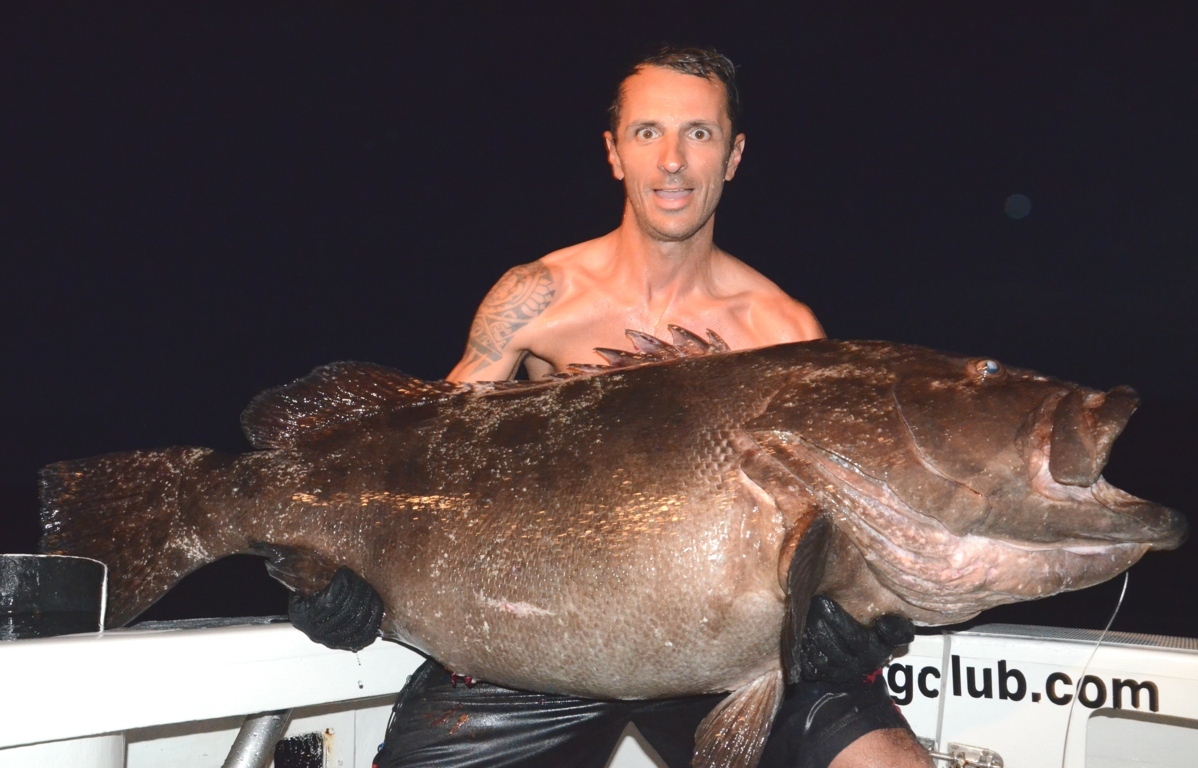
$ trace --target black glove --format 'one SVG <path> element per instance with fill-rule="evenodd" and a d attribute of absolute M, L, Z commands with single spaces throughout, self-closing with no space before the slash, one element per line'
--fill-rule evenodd
<path fill-rule="evenodd" d="M 880 668 L 893 654 L 897 647 L 910 643 L 914 637 L 913 623 L 898 614 L 885 614 L 874 620 L 872 626 L 865 626 L 857 621 L 832 599 L 818 594 L 811 600 L 803 635 L 801 649 L 801 675 L 804 680 L 844 683 L 860 679 Z"/>
<path fill-rule="evenodd" d="M 309 596 L 293 593 L 289 599 L 288 614 L 291 623 L 313 641 L 334 649 L 357 651 L 371 644 L 378 636 L 384 611 L 381 598 L 371 585 L 349 568 L 342 566 L 337 569 L 329 584 L 321 590 Z"/>

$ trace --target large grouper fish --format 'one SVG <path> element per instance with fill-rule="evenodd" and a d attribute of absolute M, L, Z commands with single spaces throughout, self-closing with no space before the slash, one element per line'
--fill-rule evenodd
<path fill-rule="evenodd" d="M 637 352 L 604 352 L 613 365 L 533 382 L 471 385 L 424 381 L 371 364 L 336 363 L 255 398 L 241 419 L 254 451 L 234 456 L 194 447 L 120 453 L 50 465 L 42 471 L 43 551 L 99 558 L 109 569 L 108 626 L 125 625 L 191 571 L 234 552 L 266 554 L 272 575 L 304 594 L 322 588 L 340 565 L 361 574 L 383 597 L 385 633 L 461 673 L 508 687 L 597 698 L 635 699 L 730 691 L 697 732 L 695 766 L 755 765 L 787 679 L 798 667 L 792 652 L 812 594 L 827 593 L 861 622 L 892 611 L 927 626 L 961 622 L 992 606 L 1086 587 L 1116 576 L 1150 550 L 1178 547 L 1187 533 L 1182 515 L 1112 487 L 1099 474 L 1137 401 L 1130 388 L 1099 392 L 999 363 L 892 343 L 821 340 L 732 353 L 718 340 L 675 329 L 673 344 L 630 331 Z"/>

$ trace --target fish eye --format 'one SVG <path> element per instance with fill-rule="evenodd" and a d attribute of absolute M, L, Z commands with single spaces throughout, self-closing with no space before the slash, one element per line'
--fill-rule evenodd
<path fill-rule="evenodd" d="M 1004 367 L 998 361 L 991 359 L 984 359 L 980 360 L 976 360 L 971 363 L 972 370 L 976 377 L 983 380 L 992 379 L 996 378 L 1004 373 Z"/>

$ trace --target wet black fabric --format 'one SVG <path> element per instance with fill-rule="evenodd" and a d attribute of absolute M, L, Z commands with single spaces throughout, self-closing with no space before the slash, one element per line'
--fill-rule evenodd
<path fill-rule="evenodd" d="M 379 768 L 477 768 L 540 767 L 604 768 L 628 722 L 632 722 L 670 768 L 688 768 L 693 751 L 695 731 L 702 719 L 726 694 L 644 701 L 603 701 L 509 690 L 484 683 L 468 687 L 460 682 L 455 686 L 446 670 L 430 660 L 419 668 L 400 695 L 375 765 Z M 789 687 L 761 764 L 762 768 L 825 768 L 841 749 L 863 734 L 883 728 L 908 727 L 879 678 L 869 683 L 804 683 Z"/>

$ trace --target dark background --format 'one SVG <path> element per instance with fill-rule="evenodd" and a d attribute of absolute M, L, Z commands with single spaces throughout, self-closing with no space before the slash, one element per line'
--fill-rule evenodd
<path fill-rule="evenodd" d="M 579 9 L 564 3 L 414 4 L 208 3 L 3 5 L 0 19 L 0 552 L 33 552 L 37 539 L 35 473 L 46 462 L 119 450 L 187 443 L 242 451 L 237 414 L 254 394 L 335 359 L 371 360 L 436 379 L 460 357 L 473 309 L 506 268 L 616 227 L 622 190 L 609 176 L 600 138 L 613 88 L 626 65 L 664 40 L 715 45 L 739 64 L 748 137 L 745 160 L 719 211 L 716 240 L 811 306 L 834 338 L 885 338 L 975 353 L 1101 387 L 1127 382 L 1140 390 L 1145 403 L 1118 444 L 1106 477 L 1130 491 L 1192 513 L 1198 415 L 1198 149 L 1198 22 L 1189 2 L 802 3 L 785 12 L 735 9 L 735 3 L 632 3 L 614 0 Z M 1197 636 L 1194 544 L 1136 566 L 1118 629 Z M 235 558 L 194 575 L 149 615 L 282 613 L 284 597 L 253 558 Z M 985 619 L 1101 628 L 1114 606 L 1117 582 L 1083 592 L 989 613 Z M 1003 208 L 1012 194 L 1030 199 L 1030 214 L 1014 219 Z"/>

